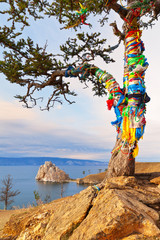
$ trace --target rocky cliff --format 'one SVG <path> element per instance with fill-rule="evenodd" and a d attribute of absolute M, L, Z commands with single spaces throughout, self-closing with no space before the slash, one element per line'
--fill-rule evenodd
<path fill-rule="evenodd" d="M 29 209 L 22 213 L 21 214 L 13 215 L 4 227 L 3 234 L 1 239 L 20 240 L 38 240 L 36 239 L 46 240 L 121 240 L 160 239 L 160 222 L 159 218 L 160 214 L 160 189 L 157 185 L 146 180 L 141 180 L 134 177 L 118 177 L 109 179 L 105 183 L 104 188 L 99 191 L 92 187 L 91 186 L 77 194 L 73 196 L 60 199 L 44 205 Z"/>
<path fill-rule="evenodd" d="M 70 180 L 69 175 L 67 174 L 62 170 L 55 166 L 55 164 L 54 164 L 50 161 L 46 161 L 44 165 L 41 165 L 38 171 L 36 178 L 36 180 L 40 181 L 49 182 L 68 182 L 66 181 Z"/>

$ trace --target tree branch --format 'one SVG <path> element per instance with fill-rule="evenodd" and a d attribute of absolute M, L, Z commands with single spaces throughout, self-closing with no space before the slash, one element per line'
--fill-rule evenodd
<path fill-rule="evenodd" d="M 111 0 L 113 1 L 110 0 L 107 6 L 108 9 L 112 9 L 113 10 L 117 13 L 118 13 L 120 17 L 124 20 L 124 19 L 127 15 L 128 14 L 128 10 L 123 7 L 119 4 L 118 5 L 117 0 Z"/>
<path fill-rule="evenodd" d="M 57 70 L 52 73 L 50 78 L 42 83 L 35 81 L 27 79 L 27 91 L 26 95 L 22 96 L 16 96 L 19 100 L 25 104 L 25 107 L 29 108 L 33 107 L 38 104 L 37 103 L 38 99 L 39 100 L 43 98 L 36 98 L 33 96 L 35 92 L 45 88 L 49 86 L 53 86 L 53 91 L 50 96 L 48 100 L 45 108 L 41 108 L 41 110 L 48 110 L 55 105 L 56 102 L 62 104 L 62 101 L 60 97 L 63 96 L 64 100 L 71 104 L 75 102 L 73 101 L 68 100 L 67 96 L 70 95 L 75 96 L 75 93 L 70 91 L 69 87 L 69 83 L 67 83 L 63 81 L 63 77 L 79 77 L 80 81 L 86 83 L 86 81 L 91 81 L 93 85 L 93 91 L 94 89 L 96 95 L 102 96 L 102 95 L 106 94 L 105 86 L 102 85 L 104 84 L 99 84 L 98 80 L 93 80 L 90 76 L 96 77 L 95 76 L 95 70 L 99 68 L 94 66 L 87 63 L 82 64 L 84 65 L 80 65 L 75 68 L 70 68 L 66 70 Z M 33 104 L 30 106 L 29 102 Z"/>
<path fill-rule="evenodd" d="M 69 87 L 67 83 L 63 82 L 63 78 L 65 75 L 65 70 L 56 70 L 58 71 L 54 71 L 51 76 L 47 81 L 41 83 L 39 82 L 27 79 L 27 91 L 26 95 L 22 96 L 17 95 L 16 98 L 17 98 L 26 105 L 24 107 L 31 108 L 38 104 L 37 103 L 38 100 L 43 99 L 42 97 L 38 98 L 33 97 L 35 91 L 38 91 L 47 87 L 48 86 L 53 86 L 54 88 L 54 90 L 48 100 L 45 108 L 41 108 L 41 110 L 48 110 L 52 107 L 54 107 L 54 105 L 56 102 L 62 104 L 62 102 L 60 99 L 60 95 L 63 95 L 64 99 L 70 104 L 74 103 L 74 101 L 71 101 L 67 99 L 66 94 L 72 95 L 76 95 L 72 92 L 70 92 Z M 29 100 L 32 104 L 32 106 L 29 105 Z M 76 72 L 75 77 L 79 75 Z M 70 71 L 67 72 L 70 73 Z"/>
<path fill-rule="evenodd" d="M 125 36 L 118 28 L 116 22 L 115 20 L 114 22 L 109 25 L 112 26 L 113 30 L 113 32 L 118 38 L 119 36 L 119 42 L 121 42 L 121 40 L 124 40 Z"/>

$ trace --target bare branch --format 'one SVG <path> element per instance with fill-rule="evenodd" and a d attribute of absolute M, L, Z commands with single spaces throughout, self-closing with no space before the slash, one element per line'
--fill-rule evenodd
<path fill-rule="evenodd" d="M 107 8 L 110 9 L 114 10 L 115 12 L 119 14 L 120 17 L 124 20 L 124 19 L 128 13 L 128 10 L 123 7 L 119 4 L 118 5 L 117 0 L 111 0 L 113 1 L 109 1 L 108 5 L 107 3 Z"/>
<path fill-rule="evenodd" d="M 46 108 L 42 110 L 48 110 L 49 112 L 50 107 L 53 107 L 55 102 L 58 102 L 62 104 L 62 103 L 59 99 L 59 97 L 55 97 L 56 93 L 61 89 L 59 88 L 60 89 L 56 89 L 51 96 L 48 101 Z"/>
<path fill-rule="evenodd" d="M 119 36 L 119 42 L 122 40 L 124 40 L 125 36 L 118 28 L 116 22 L 115 20 L 114 22 L 109 25 L 113 27 L 113 32 L 118 38 Z"/>
<path fill-rule="evenodd" d="M 27 87 L 27 91 L 25 95 L 23 96 L 16 96 L 20 101 L 24 103 L 26 108 L 31 108 L 37 105 L 38 101 L 43 99 L 42 97 L 38 98 L 34 97 L 34 93 L 47 87 L 53 87 L 53 91 L 50 96 L 46 104 L 46 108 L 39 108 L 43 111 L 44 110 L 48 110 L 52 107 L 54 107 L 55 103 L 59 103 L 62 104 L 62 102 L 61 95 L 64 99 L 64 100 L 71 104 L 75 103 L 74 101 L 70 101 L 67 97 L 69 95 L 75 96 L 76 94 L 75 93 L 70 91 L 69 88 L 69 83 L 64 82 L 62 77 L 65 77 L 66 70 L 67 72 L 67 76 L 74 77 L 79 77 L 82 82 L 81 76 L 78 75 L 81 74 L 84 69 L 81 69 L 82 65 L 79 66 L 76 67 L 78 68 L 74 68 L 74 73 L 71 73 L 71 69 L 65 70 L 57 70 L 52 73 L 50 78 L 49 79 L 44 81 L 45 82 L 35 81 L 31 80 L 33 79 L 27 79 L 26 81 Z M 91 75 L 87 72 L 87 76 Z M 31 107 L 30 103 L 32 103 Z"/>
<path fill-rule="evenodd" d="M 54 107 L 54 105 L 56 102 L 62 104 L 62 102 L 60 99 L 59 95 L 62 95 L 66 101 L 70 104 L 74 103 L 74 101 L 71 101 L 67 99 L 66 94 L 73 95 L 75 95 L 69 91 L 69 87 L 67 83 L 63 82 L 63 78 L 65 75 L 65 70 L 57 70 L 52 73 L 50 78 L 47 80 L 43 82 L 38 81 L 34 81 L 31 79 L 27 79 L 26 81 L 27 87 L 27 91 L 25 95 L 23 96 L 17 96 L 15 97 L 21 100 L 19 101 L 24 103 L 26 108 L 31 108 L 37 105 L 37 103 L 39 100 L 43 100 L 43 98 L 42 97 L 38 98 L 33 97 L 34 93 L 49 86 L 53 86 L 55 90 L 52 93 L 47 102 L 46 107 L 47 108 L 39 108 L 43 111 L 44 110 L 48 110 L 52 107 Z M 33 103 L 32 104 L 32 106 L 29 105 L 29 102 Z M 79 75 L 77 74 L 79 73 L 75 74 L 75 77 Z"/>

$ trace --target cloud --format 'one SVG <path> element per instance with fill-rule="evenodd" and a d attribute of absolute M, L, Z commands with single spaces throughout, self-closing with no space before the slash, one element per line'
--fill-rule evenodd
<path fill-rule="evenodd" d="M 35 117 L 35 115 L 33 111 L 29 111 L 26 109 L 21 107 L 19 103 L 18 105 L 16 101 L 11 102 L 0 99 L 0 103 L 1 115 L 0 119 L 3 120 L 11 120 L 9 119 L 16 120 L 28 120 L 32 121 Z"/>
<path fill-rule="evenodd" d="M 25 109 L 21 108 L 20 104 L 16 102 L 11 103 L 1 100 L 0 105 L 2 112 L 2 117 L 0 117 L 0 127 L 1 135 L 0 142 L 1 156 L 46 156 L 58 156 L 65 157 L 74 156 L 77 158 L 81 157 L 84 159 L 88 159 L 92 156 L 95 159 L 100 156 L 102 156 L 104 152 L 110 151 L 110 146 L 107 146 L 107 142 L 103 138 L 100 142 L 96 139 L 99 138 L 103 130 L 100 131 L 100 127 L 94 129 L 94 120 L 87 131 L 86 131 L 89 122 L 81 123 L 80 128 L 77 128 L 77 124 L 71 124 L 79 118 L 77 115 L 63 118 L 60 122 L 58 117 L 53 118 L 55 113 L 50 115 L 50 120 L 42 115 L 45 113 L 38 111 Z M 87 125 L 85 129 L 82 127 L 86 124 Z"/>

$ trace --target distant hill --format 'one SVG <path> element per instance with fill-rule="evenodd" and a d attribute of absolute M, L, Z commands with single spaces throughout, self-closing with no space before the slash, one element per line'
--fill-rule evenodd
<path fill-rule="evenodd" d="M 60 166 L 64 165 L 69 166 L 97 166 L 95 165 L 102 166 L 108 165 L 108 163 L 107 162 L 103 162 L 90 160 L 86 160 L 76 159 L 67 158 L 49 157 L 28 157 L 14 158 L 10 158 L 0 157 L 0 166 L 20 166 L 31 165 L 38 166 L 44 164 L 45 161 L 50 161 L 54 163 L 55 165 Z"/>

